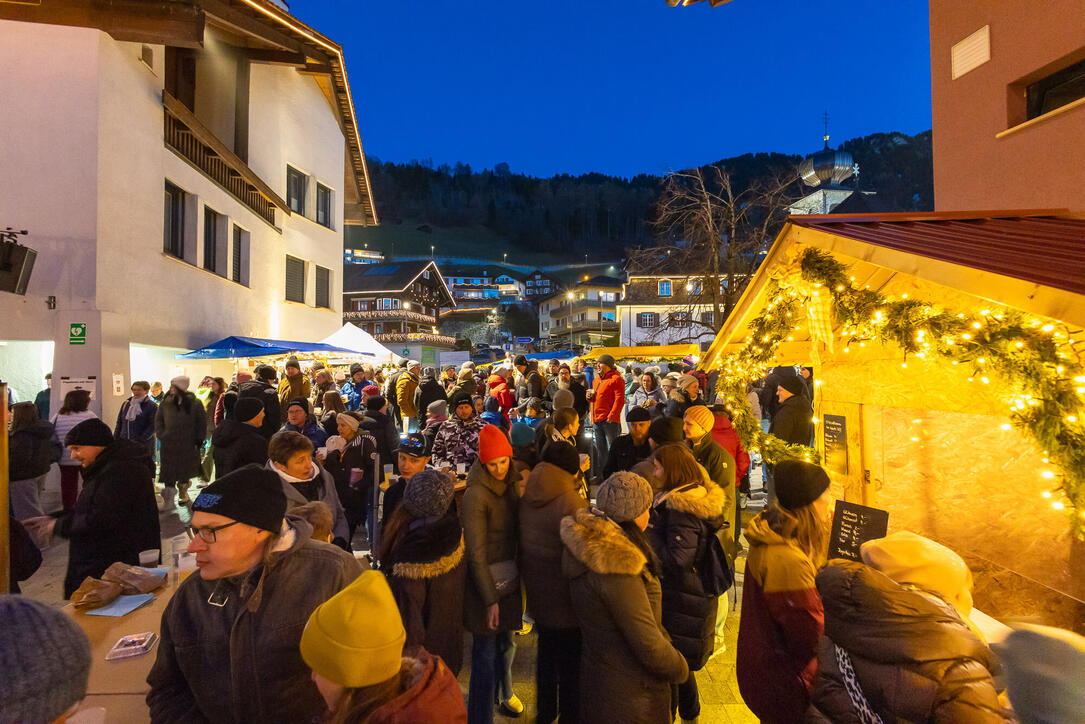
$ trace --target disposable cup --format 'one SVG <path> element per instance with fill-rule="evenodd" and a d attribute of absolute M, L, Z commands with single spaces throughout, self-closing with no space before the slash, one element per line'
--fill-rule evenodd
<path fill-rule="evenodd" d="M 140 552 L 139 555 L 140 566 L 149 568 L 158 566 L 160 549 L 149 549 Z"/>

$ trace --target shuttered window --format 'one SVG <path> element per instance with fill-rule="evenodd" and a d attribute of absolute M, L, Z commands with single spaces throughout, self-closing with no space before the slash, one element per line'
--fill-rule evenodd
<path fill-rule="evenodd" d="M 232 266 L 232 273 L 231 278 L 233 282 L 242 283 L 242 248 L 244 241 L 244 231 L 239 227 L 235 225 L 233 229 Z"/>
<path fill-rule="evenodd" d="M 330 270 L 324 267 L 316 266 L 316 307 L 330 308 Z"/>
<path fill-rule="evenodd" d="M 305 303 L 305 261 L 290 256 L 286 256 L 286 300 L 301 303 Z"/>
<path fill-rule="evenodd" d="M 294 168 L 287 166 L 287 202 L 289 207 L 293 213 L 304 214 L 305 210 L 306 183 L 307 179 L 305 175 Z"/>
<path fill-rule="evenodd" d="M 318 182 L 316 196 L 316 222 L 330 228 L 332 224 L 332 190 Z"/>
<path fill-rule="evenodd" d="M 637 326 L 641 328 L 653 328 L 658 326 L 659 314 L 652 312 L 647 312 L 637 314 Z"/>

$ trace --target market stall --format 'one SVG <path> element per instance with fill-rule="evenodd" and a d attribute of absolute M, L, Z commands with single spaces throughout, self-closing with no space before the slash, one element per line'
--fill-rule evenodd
<path fill-rule="evenodd" d="M 579 357 L 586 360 L 598 359 L 602 354 L 610 354 L 616 361 L 643 362 L 648 363 L 668 360 L 677 361 L 682 361 L 688 358 L 688 363 L 695 364 L 700 354 L 700 348 L 698 344 L 681 344 L 646 346 L 622 347 L 596 347 Z"/>
<path fill-rule="evenodd" d="M 1025 617 L 1066 628 L 1085 629 L 1085 375 L 1082 367 L 1085 319 L 1085 220 L 1011 214 L 1005 217 L 938 214 L 849 217 L 791 217 L 700 365 L 704 369 L 720 369 L 720 395 L 733 409 L 735 424 L 749 446 L 770 461 L 790 454 L 824 461 L 840 498 L 889 510 L 890 530 L 908 529 L 937 540 L 961 553 L 976 576 L 976 605 L 1001 618 Z M 806 364 L 814 368 L 815 449 L 787 445 L 761 432 L 746 403 L 746 385 L 776 365 Z"/>
<path fill-rule="evenodd" d="M 372 356 L 374 362 L 381 364 L 397 364 L 402 358 L 380 343 L 370 334 L 356 325 L 346 322 L 340 329 L 323 340 L 321 343 L 352 351 L 355 353 Z M 332 364 L 340 363 L 340 359 L 331 359 Z"/>

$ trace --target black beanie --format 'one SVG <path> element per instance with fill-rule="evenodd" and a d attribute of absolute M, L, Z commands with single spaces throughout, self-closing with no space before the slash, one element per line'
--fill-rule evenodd
<path fill-rule="evenodd" d="M 471 405 L 473 409 L 473 402 L 470 394 L 464 391 L 459 391 L 453 395 L 450 401 L 450 408 L 454 411 L 457 406 L 464 404 Z"/>
<path fill-rule="evenodd" d="M 550 463 L 564 470 L 574 476 L 580 469 L 580 461 L 579 454 L 574 446 L 566 442 L 558 441 L 553 441 L 543 450 L 542 462 Z"/>
<path fill-rule="evenodd" d="M 309 409 L 309 404 L 307 399 L 302 397 L 298 397 L 290 400 L 288 404 L 288 408 L 294 406 L 298 406 L 302 408 L 304 412 L 308 415 L 310 410 Z"/>
<path fill-rule="evenodd" d="M 358 363 L 352 363 L 350 367 L 350 374 L 352 377 L 355 373 L 363 371 L 363 366 Z"/>
<path fill-rule="evenodd" d="M 636 406 L 638 407 L 632 407 L 627 414 L 627 422 L 630 423 L 647 421 L 651 419 L 651 415 L 647 409 L 642 407 Z"/>
<path fill-rule="evenodd" d="M 290 355 L 287 359 L 283 367 L 294 367 L 300 371 L 301 366 L 296 357 Z"/>
<path fill-rule="evenodd" d="M 114 442 L 113 434 L 108 426 L 98 418 L 90 418 L 79 423 L 69 430 L 64 441 L 65 446 L 79 445 L 92 446 L 108 446 Z"/>
<path fill-rule="evenodd" d="M 514 360 L 514 365 L 516 366 L 527 365 L 527 360 L 526 356 L 521 354 L 516 356 Z"/>
<path fill-rule="evenodd" d="M 254 374 L 256 378 L 266 381 L 276 380 L 277 376 L 275 368 L 267 365 L 260 365 L 254 369 Z"/>
<path fill-rule="evenodd" d="M 257 416 L 259 412 L 265 409 L 263 401 L 253 397 L 244 397 L 238 399 L 233 408 L 233 417 L 240 422 L 248 422 Z"/>
<path fill-rule="evenodd" d="M 250 463 L 217 479 L 202 490 L 192 505 L 193 512 L 205 512 L 225 517 L 251 526 L 278 534 L 281 529 L 287 502 L 279 475 L 275 472 L 254 463 Z"/>
<path fill-rule="evenodd" d="M 366 402 L 366 409 L 369 411 L 380 411 L 387 403 L 386 399 L 380 395 L 375 395 L 368 398 Z"/>
<path fill-rule="evenodd" d="M 681 418 L 665 417 L 656 418 L 651 424 L 649 428 L 649 438 L 654 441 L 659 445 L 681 442 L 684 438 L 683 431 L 683 421 Z"/>
<path fill-rule="evenodd" d="M 806 394 L 806 388 L 805 383 L 802 378 L 794 374 L 784 376 L 778 383 L 778 386 L 783 388 L 793 395 L 797 396 Z"/>
<path fill-rule="evenodd" d="M 812 463 L 790 458 L 776 464 L 773 476 L 777 498 L 780 506 L 791 511 L 795 511 L 810 504 L 819 498 L 830 485 L 829 477 L 821 467 Z"/>

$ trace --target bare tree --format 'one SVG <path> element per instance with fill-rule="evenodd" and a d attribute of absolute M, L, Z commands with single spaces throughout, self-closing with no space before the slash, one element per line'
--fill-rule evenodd
<path fill-rule="evenodd" d="M 654 223 L 658 245 L 630 251 L 627 266 L 631 275 L 666 275 L 679 285 L 673 292 L 673 303 L 653 336 L 658 336 L 668 330 L 683 329 L 682 341 L 695 341 L 706 333 L 716 334 L 732 310 L 759 261 L 759 255 L 766 250 L 785 221 L 789 207 L 798 197 L 798 175 L 795 168 L 780 168 L 739 188 L 726 168 L 720 165 L 672 173 L 665 179 L 663 191 L 656 205 L 657 217 Z M 696 316 L 695 309 L 712 309 L 710 322 Z"/>

